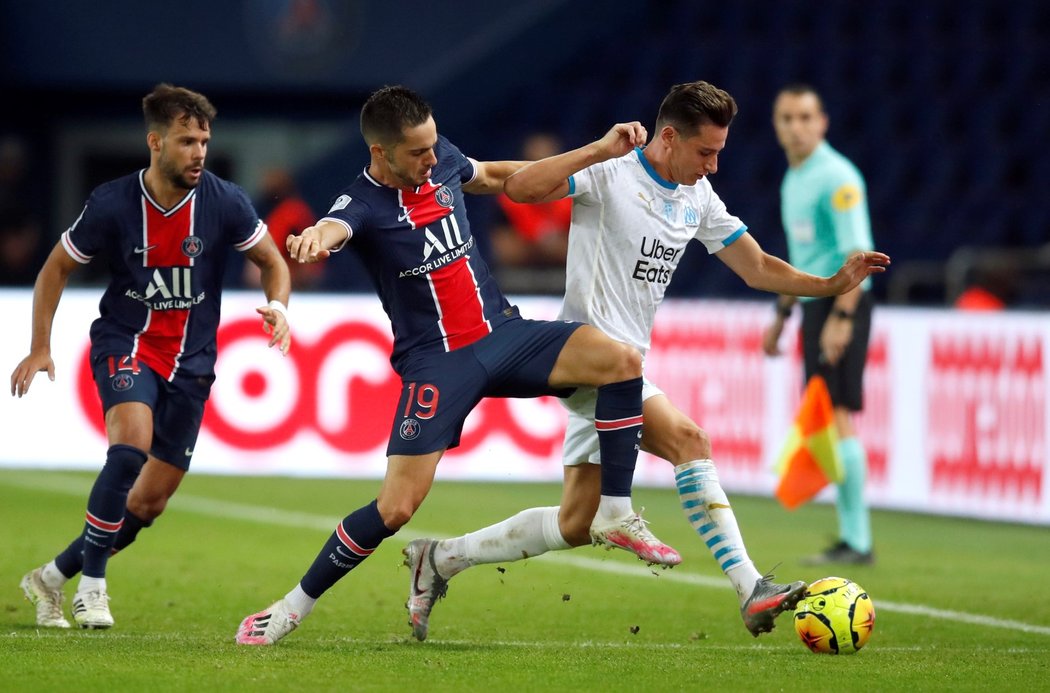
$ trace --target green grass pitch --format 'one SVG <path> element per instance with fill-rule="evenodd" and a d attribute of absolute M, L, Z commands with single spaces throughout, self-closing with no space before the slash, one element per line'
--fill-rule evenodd
<path fill-rule="evenodd" d="M 637 489 L 635 498 L 657 535 L 683 552 L 684 564 L 670 571 L 651 571 L 627 553 L 586 547 L 499 566 L 479 566 L 456 577 L 431 617 L 431 637 L 423 644 L 411 639 L 404 607 L 409 574 L 401 564 L 403 542 L 419 536 L 452 536 L 495 522 L 525 507 L 557 504 L 560 490 L 556 485 L 455 483 L 440 480 L 413 522 L 328 593 L 298 631 L 270 649 L 235 646 L 233 636 L 241 618 L 268 605 L 295 584 L 339 519 L 375 496 L 377 481 L 188 476 L 166 513 L 133 547 L 110 562 L 108 581 L 116 627 L 108 632 L 39 630 L 17 584 L 22 574 L 52 558 L 79 529 L 92 474 L 2 469 L 0 476 L 0 527 L 4 528 L 3 559 L 0 563 L 0 689 L 15 691 L 469 691 L 753 691 L 1050 690 L 1050 603 L 1045 594 L 1050 552 L 1048 529 L 887 512 L 873 514 L 878 562 L 873 567 L 802 568 L 796 559 L 833 539 L 834 508 L 813 504 L 790 514 L 768 498 L 731 498 L 751 556 L 761 571 L 773 569 L 783 581 L 839 574 L 864 585 L 874 601 L 878 619 L 869 645 L 855 656 L 814 656 L 798 640 L 786 613 L 773 633 L 754 639 L 744 630 L 730 585 L 684 519 L 672 489 Z"/>

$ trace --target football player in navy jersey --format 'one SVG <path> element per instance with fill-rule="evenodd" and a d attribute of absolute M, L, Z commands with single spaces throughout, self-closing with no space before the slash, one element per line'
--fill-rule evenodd
<path fill-rule="evenodd" d="M 387 474 L 376 499 L 343 518 L 299 583 L 285 597 L 241 622 L 235 641 L 249 645 L 271 645 L 287 635 L 309 614 L 318 598 L 409 521 L 431 488 L 438 463 L 446 450 L 457 445 L 465 418 L 483 397 L 568 396 L 578 385 L 597 387 L 596 423 L 602 455 L 601 492 L 612 515 L 635 532 L 633 550 L 649 562 L 672 564 L 681 560 L 677 553 L 652 536 L 642 521 L 632 522 L 630 492 L 642 421 L 640 352 L 590 326 L 570 321 L 549 322 L 524 320 L 502 294 L 476 248 L 465 211 L 463 193 L 496 194 L 523 162 L 479 162 L 468 158 L 438 132 L 429 106 L 411 90 L 399 86 L 383 88 L 372 94 L 361 111 L 361 131 L 370 152 L 370 164 L 335 200 L 327 215 L 297 236 L 290 236 L 287 245 L 292 261 L 317 262 L 351 242 L 358 249 L 393 326 L 394 344 L 391 362 L 404 384 L 389 438 Z M 406 561 L 415 576 L 408 606 L 413 629 L 425 630 L 431 607 L 444 586 L 419 567 L 433 558 L 425 552 L 406 552 Z M 558 508 L 549 508 L 540 524 L 544 545 L 552 549 L 589 543 L 588 531 L 564 534 Z"/>
<path fill-rule="evenodd" d="M 150 167 L 96 187 L 76 221 L 61 237 L 39 273 L 34 290 L 31 350 L 12 373 L 11 395 L 26 395 L 37 371 L 55 377 L 50 341 L 52 322 L 67 280 L 75 268 L 96 258 L 106 263 L 111 276 L 91 331 L 91 363 L 103 408 L 109 445 L 106 460 L 89 496 L 83 532 L 51 562 L 26 574 L 20 584 L 27 598 L 36 605 L 38 626 L 69 628 L 62 609 L 64 583 L 78 573 L 82 573 L 73 601 L 73 620 L 83 628 L 110 628 L 113 624 L 105 581 L 107 558 L 132 542 L 164 509 L 189 467 L 214 373 L 222 280 L 229 246 L 233 246 L 259 267 L 268 305 L 258 309 L 271 345 L 286 353 L 291 343 L 286 307 L 291 286 L 288 267 L 242 189 L 204 170 L 215 110 L 206 96 L 162 83 L 143 99 Z"/>

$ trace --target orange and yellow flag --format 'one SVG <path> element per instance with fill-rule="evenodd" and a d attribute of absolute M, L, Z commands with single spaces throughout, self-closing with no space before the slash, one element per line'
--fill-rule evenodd
<path fill-rule="evenodd" d="M 774 468 L 781 478 L 774 494 L 787 509 L 793 509 L 810 500 L 829 483 L 839 483 L 843 478 L 843 469 L 837 446 L 838 441 L 834 421 L 833 407 L 825 380 L 821 375 L 814 375 L 808 383 L 787 441 Z"/>

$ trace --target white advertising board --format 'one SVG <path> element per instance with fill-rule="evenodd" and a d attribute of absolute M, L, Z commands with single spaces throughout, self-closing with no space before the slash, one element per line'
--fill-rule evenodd
<path fill-rule="evenodd" d="M 877 311 L 866 378 L 866 406 L 856 423 L 869 454 L 868 494 L 873 506 L 1050 525 L 1050 414 L 1045 403 L 1050 381 L 1050 320 L 1043 314 L 979 314 L 880 307 Z M 226 292 L 218 344 L 217 378 L 193 459 L 194 473 L 380 477 L 385 467 L 384 451 L 400 384 L 389 364 L 390 330 L 378 300 L 368 296 L 298 295 L 291 306 L 295 343 L 287 359 L 268 348 L 254 309 L 260 302 L 258 293 Z M 785 333 L 786 356 L 769 360 L 760 351 L 761 335 L 771 313 L 770 302 L 667 301 L 659 314 L 645 373 L 709 433 L 723 484 L 730 492 L 770 495 L 776 480 L 772 470 L 802 390 L 799 355 L 793 326 Z M 98 290 L 68 290 L 56 316 L 52 345 L 57 381 L 39 374 L 26 398 L 0 397 L 1 466 L 97 470 L 107 450 L 97 397 L 87 366 L 88 328 L 97 314 Z M 484 401 L 467 420 L 461 446 L 448 454 L 439 467 L 440 478 L 518 481 L 560 481 L 564 411 L 555 399 Z M 10 330 L 0 346 L 0 363 L 6 376 L 28 351 L 32 298 L 29 290 L 0 291 L 0 309 Z M 673 477 L 668 463 L 642 454 L 635 479 L 638 485 L 671 486 Z M 552 318 L 559 304 L 552 299 L 517 300 L 526 317 Z"/>

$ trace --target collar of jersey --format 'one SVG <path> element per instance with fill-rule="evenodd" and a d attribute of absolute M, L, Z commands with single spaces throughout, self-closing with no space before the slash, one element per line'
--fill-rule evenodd
<path fill-rule="evenodd" d="M 800 171 L 816 164 L 816 162 L 825 157 L 830 148 L 830 146 L 826 140 L 823 140 L 817 145 L 811 153 L 795 170 Z"/>
<path fill-rule="evenodd" d="M 667 181 L 658 174 L 644 155 L 642 147 L 636 147 L 635 152 L 642 166 L 649 176 L 659 185 L 664 188 L 671 190 L 677 190 L 678 184 Z"/>
<path fill-rule="evenodd" d="M 363 172 L 364 177 L 369 181 L 376 187 L 385 187 L 370 175 L 368 170 L 370 166 L 365 166 Z"/>
<path fill-rule="evenodd" d="M 164 216 L 171 216 L 188 202 L 195 194 L 197 188 L 191 188 L 184 197 L 170 208 L 166 208 L 159 204 L 150 194 L 145 183 L 144 177 L 147 169 L 141 169 L 139 173 L 139 183 L 141 191 L 143 195 L 150 205 L 160 212 Z"/>

